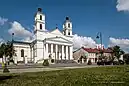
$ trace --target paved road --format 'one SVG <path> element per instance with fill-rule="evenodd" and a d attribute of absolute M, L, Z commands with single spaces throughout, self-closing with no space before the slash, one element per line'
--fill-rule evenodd
<path fill-rule="evenodd" d="M 60 70 L 69 69 L 82 68 L 86 68 L 97 67 L 99 66 L 95 65 L 89 65 L 85 66 L 81 66 L 67 67 L 63 67 L 49 68 L 33 68 L 19 69 L 9 69 L 10 71 L 10 73 L 17 73 L 30 72 L 34 72 L 47 71 L 51 71 Z M 3 72 L 3 70 L 0 70 L 0 74 L 4 73 Z M 100 66 L 98 67 L 103 67 L 104 66 Z"/>

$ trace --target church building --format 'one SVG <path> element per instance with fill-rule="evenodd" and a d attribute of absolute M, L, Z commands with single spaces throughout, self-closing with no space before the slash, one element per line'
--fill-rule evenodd
<path fill-rule="evenodd" d="M 40 8 L 38 8 L 38 10 L 35 15 L 34 21 L 35 23 L 34 31 L 34 36 L 33 41 L 28 42 L 20 41 L 13 40 L 13 45 L 15 50 L 16 56 L 14 56 L 14 59 L 15 63 L 22 62 L 26 64 L 30 62 L 37 63 L 41 63 L 46 59 L 50 60 L 48 61 L 55 60 L 53 61 L 60 60 L 73 60 L 73 43 L 72 26 L 72 22 L 71 22 L 69 17 L 66 17 L 66 18 L 62 26 L 63 26 L 63 30 L 61 31 L 60 32 L 57 26 L 55 29 L 56 30 L 50 31 L 46 30 L 45 25 L 46 25 L 45 20 L 45 14 L 42 13 L 42 9 Z"/>

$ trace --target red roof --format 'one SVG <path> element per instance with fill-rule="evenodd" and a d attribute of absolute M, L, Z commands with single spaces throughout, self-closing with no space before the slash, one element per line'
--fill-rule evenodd
<path fill-rule="evenodd" d="M 91 48 L 86 48 L 82 47 L 83 49 L 89 53 L 99 53 L 100 51 L 100 49 L 94 48 L 95 49 Z M 112 50 L 108 49 L 103 49 L 103 52 L 106 53 L 112 53 Z"/>

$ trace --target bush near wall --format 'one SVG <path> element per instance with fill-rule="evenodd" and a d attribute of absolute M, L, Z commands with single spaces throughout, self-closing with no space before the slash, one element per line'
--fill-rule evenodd
<path fill-rule="evenodd" d="M 49 66 L 49 62 L 47 58 L 45 61 L 44 59 L 43 66 Z"/>
<path fill-rule="evenodd" d="M 10 72 L 8 68 L 7 69 L 7 64 L 5 64 L 3 69 L 3 73 L 9 73 Z"/>
<path fill-rule="evenodd" d="M 54 59 L 51 59 L 51 63 L 54 63 Z"/>

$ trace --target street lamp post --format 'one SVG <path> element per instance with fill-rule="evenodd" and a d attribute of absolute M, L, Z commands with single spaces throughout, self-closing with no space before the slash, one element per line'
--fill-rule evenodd
<path fill-rule="evenodd" d="M 99 32 L 97 33 L 97 37 L 95 38 L 100 39 L 101 47 L 100 51 L 101 49 L 101 58 L 102 56 L 102 47 L 103 49 L 102 44 L 102 34 L 103 33 Z"/>
<path fill-rule="evenodd" d="M 12 33 L 12 42 L 13 44 L 13 39 L 14 33 Z"/>
<path fill-rule="evenodd" d="M 12 48 L 12 58 L 10 59 L 13 59 L 13 39 L 14 33 L 12 33 L 12 44 L 11 42 Z"/>
<path fill-rule="evenodd" d="M 95 38 L 100 39 L 101 45 L 101 50 L 102 48 L 102 33 L 100 32 L 98 32 L 97 37 Z"/>

